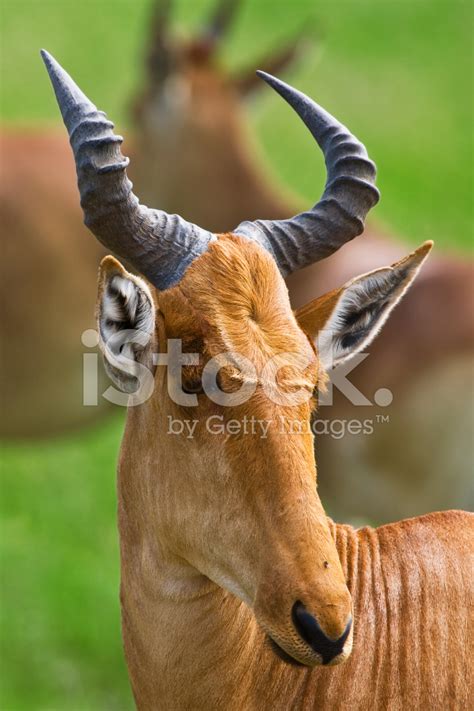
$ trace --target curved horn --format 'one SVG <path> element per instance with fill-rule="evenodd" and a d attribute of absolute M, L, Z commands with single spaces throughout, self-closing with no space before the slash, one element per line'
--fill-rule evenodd
<path fill-rule="evenodd" d="M 233 232 L 258 242 L 274 255 L 282 275 L 286 276 L 296 270 L 327 257 L 363 231 L 365 218 L 369 210 L 378 202 L 379 192 L 375 186 L 376 166 L 368 157 L 365 147 L 338 121 L 307 96 L 265 72 L 258 71 L 259 75 L 284 98 L 302 119 L 323 151 L 327 170 L 327 179 L 324 192 L 318 203 L 310 210 L 287 220 L 262 220 L 241 223 Z"/>
<path fill-rule="evenodd" d="M 163 211 L 153 210 L 141 205 L 132 191 L 132 185 L 125 172 L 130 160 L 122 155 L 120 148 L 123 138 L 113 133 L 113 124 L 87 98 L 51 55 L 43 50 L 41 53 L 51 80 L 62 116 L 68 132 L 75 160 L 80 194 L 85 223 L 97 238 L 109 249 L 127 261 L 159 289 L 164 289 L 178 282 L 191 261 L 205 251 L 215 235 L 187 222 L 177 215 L 169 215 Z"/>

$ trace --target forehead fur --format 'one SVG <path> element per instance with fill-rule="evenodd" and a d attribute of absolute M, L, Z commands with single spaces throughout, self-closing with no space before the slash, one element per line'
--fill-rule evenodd
<path fill-rule="evenodd" d="M 160 308 L 164 315 L 168 337 L 193 338 L 202 338 L 210 355 L 223 351 L 236 351 L 250 358 L 256 366 L 261 360 L 282 352 L 296 352 L 313 356 L 311 347 L 295 320 L 290 304 L 286 285 L 272 257 L 257 244 L 234 235 L 223 235 L 209 247 L 208 251 L 194 261 L 178 286 L 160 294 Z"/>

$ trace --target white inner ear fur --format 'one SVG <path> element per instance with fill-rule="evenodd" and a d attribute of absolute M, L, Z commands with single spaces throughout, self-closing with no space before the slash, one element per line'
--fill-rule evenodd
<path fill-rule="evenodd" d="M 393 266 L 375 270 L 352 280 L 342 287 L 340 295 L 327 321 L 317 337 L 317 347 L 320 360 L 324 368 L 328 369 L 340 364 L 370 344 L 382 327 L 393 309 L 406 292 L 416 276 L 432 245 L 427 244 Z"/>
<path fill-rule="evenodd" d="M 113 382 L 124 392 L 133 393 L 137 388 L 145 350 L 151 339 L 155 325 L 155 307 L 149 286 L 141 279 L 124 271 L 104 273 L 101 297 L 98 306 L 98 320 L 100 339 L 100 346 L 103 353 L 106 369 Z"/>

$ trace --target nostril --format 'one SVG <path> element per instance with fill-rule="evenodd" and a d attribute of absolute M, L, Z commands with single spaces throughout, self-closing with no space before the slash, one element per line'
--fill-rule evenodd
<path fill-rule="evenodd" d="M 323 664 L 327 664 L 342 652 L 345 643 L 349 635 L 352 623 L 352 619 L 350 618 L 342 635 L 336 640 L 329 638 L 323 631 L 319 625 L 315 617 L 309 613 L 301 602 L 297 601 L 293 606 L 292 611 L 292 618 L 294 626 L 304 641 L 311 646 L 314 651 L 321 655 Z"/>

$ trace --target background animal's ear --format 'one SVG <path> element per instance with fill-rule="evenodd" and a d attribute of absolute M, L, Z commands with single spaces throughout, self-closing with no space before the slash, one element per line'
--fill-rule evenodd
<path fill-rule="evenodd" d="M 430 241 L 425 243 L 414 252 L 392 266 L 375 270 L 350 281 L 341 288 L 324 295 L 297 310 L 295 315 L 301 327 L 315 342 L 322 366 L 326 369 L 336 366 L 368 345 L 378 333 L 392 310 L 410 286 L 431 249 L 433 243 Z"/>
<path fill-rule="evenodd" d="M 266 72 L 275 76 L 281 76 L 304 56 L 311 45 L 307 37 L 303 37 L 301 32 L 292 42 L 273 54 L 264 58 L 259 62 L 254 63 L 256 66 Z M 244 70 L 233 78 L 233 83 L 239 95 L 245 97 L 252 94 L 256 91 L 260 91 L 265 84 L 257 75 L 254 69 L 249 70 Z"/>
<path fill-rule="evenodd" d="M 155 306 L 151 292 L 144 280 L 127 272 L 115 258 L 108 256 L 103 259 L 100 265 L 97 308 L 97 316 L 99 335 L 99 344 L 104 357 L 105 367 L 110 378 L 119 389 L 127 393 L 135 393 L 140 384 L 140 379 L 147 353 L 150 349 L 155 328 Z"/>

